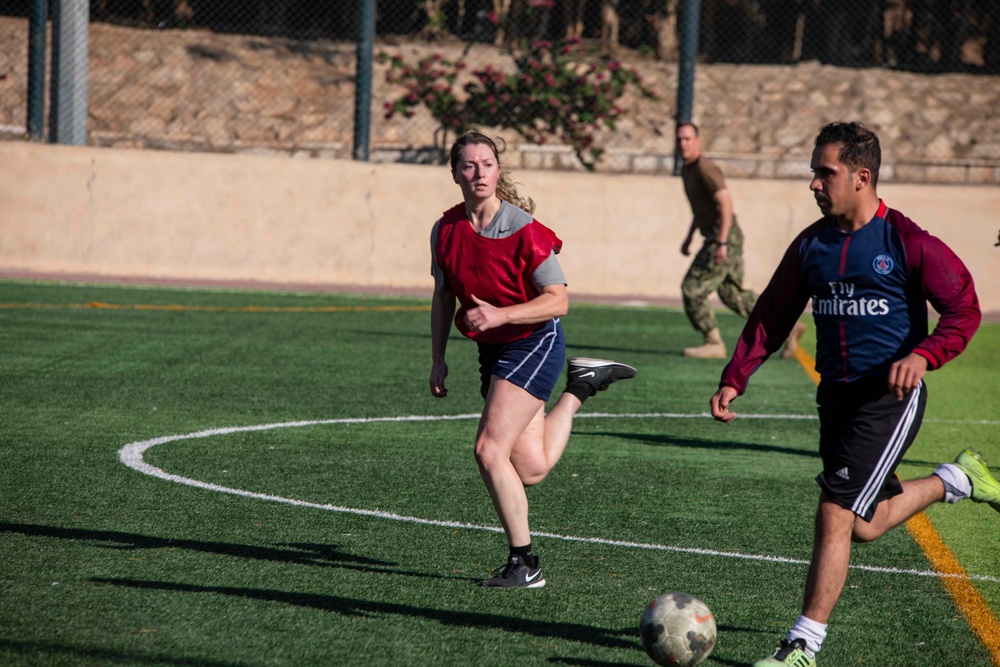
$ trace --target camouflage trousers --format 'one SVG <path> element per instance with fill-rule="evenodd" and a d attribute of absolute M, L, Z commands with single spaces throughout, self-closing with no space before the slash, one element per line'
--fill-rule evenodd
<path fill-rule="evenodd" d="M 714 239 L 706 240 L 694 259 L 682 283 L 682 292 L 685 311 L 694 328 L 703 333 L 717 327 L 717 318 L 708 303 L 709 297 L 714 291 L 729 309 L 746 319 L 753 308 L 757 297 L 753 292 L 742 287 L 744 267 L 743 260 L 743 234 L 734 221 L 727 240 L 728 264 L 722 265 L 714 261 L 713 255 L 718 245 Z"/>

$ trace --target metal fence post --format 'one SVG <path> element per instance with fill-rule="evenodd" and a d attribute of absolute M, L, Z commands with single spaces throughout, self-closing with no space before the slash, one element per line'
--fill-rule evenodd
<path fill-rule="evenodd" d="M 356 68 L 356 84 L 353 156 L 355 160 L 368 161 L 371 124 L 372 76 L 375 29 L 376 0 L 363 0 L 360 13 Z"/>
<path fill-rule="evenodd" d="M 29 20 L 29 50 L 27 112 L 27 133 L 30 141 L 41 141 L 44 136 L 46 49 L 48 6 L 48 0 L 34 0 Z"/>
<path fill-rule="evenodd" d="M 89 0 L 54 0 L 53 9 L 52 65 L 50 119 L 50 141 L 54 143 L 80 145 L 85 145 L 87 140 L 88 87 L 87 89 L 89 8 Z"/>
<path fill-rule="evenodd" d="M 684 0 L 681 10 L 679 31 L 680 35 L 676 122 L 675 126 L 692 120 L 692 115 L 694 92 L 694 73 L 698 50 L 698 37 L 700 21 L 700 0 Z M 674 166 L 674 175 L 679 176 L 681 172 L 682 161 L 675 147 Z"/>

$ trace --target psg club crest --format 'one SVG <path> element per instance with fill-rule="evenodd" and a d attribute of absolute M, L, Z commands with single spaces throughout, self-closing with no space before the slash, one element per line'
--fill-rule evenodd
<path fill-rule="evenodd" d="M 886 275 L 890 273 L 893 267 L 893 262 L 892 258 L 883 254 L 879 254 L 873 261 L 873 270 L 880 275 Z"/>

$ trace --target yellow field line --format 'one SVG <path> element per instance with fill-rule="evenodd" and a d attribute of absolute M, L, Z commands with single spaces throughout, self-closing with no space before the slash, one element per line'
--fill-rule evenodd
<path fill-rule="evenodd" d="M 815 384 L 818 385 L 820 381 L 820 376 L 815 369 L 815 362 L 811 356 L 800 346 L 796 351 L 795 356 L 796 358 L 802 366 L 806 373 Z"/>
<path fill-rule="evenodd" d="M 990 653 L 994 665 L 1000 665 L 1000 624 L 981 594 L 967 578 L 964 570 L 925 514 L 921 513 L 911 518 L 906 524 L 907 530 L 927 556 L 934 569 L 943 574 L 958 575 L 941 578 L 942 583 L 951 596 L 973 630 Z"/>
<path fill-rule="evenodd" d="M 1000 623 L 983 597 L 967 577 L 967 573 L 937 531 L 925 513 L 919 513 L 906 522 L 907 531 L 924 553 L 935 571 L 943 575 L 940 580 L 971 628 L 991 655 L 993 664 L 1000 667 Z M 814 383 L 818 384 L 820 379 L 811 356 L 800 347 L 795 356 Z"/>
<path fill-rule="evenodd" d="M 331 306 L 297 307 L 239 306 L 205 306 L 126 304 L 115 304 L 93 301 L 87 303 L 75 304 L 11 303 L 0 303 L 0 309 L 52 309 L 56 308 L 71 309 L 141 310 L 146 311 L 178 311 L 223 312 L 274 313 L 322 313 L 345 312 L 384 312 L 407 311 L 427 311 L 431 308 L 425 305 L 417 306 Z"/>

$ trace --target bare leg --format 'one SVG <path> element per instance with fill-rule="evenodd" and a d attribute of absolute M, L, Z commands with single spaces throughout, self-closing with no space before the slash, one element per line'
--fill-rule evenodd
<path fill-rule="evenodd" d="M 855 542 L 866 542 L 875 540 L 934 503 L 942 500 L 944 496 L 944 485 L 938 476 L 932 475 L 928 477 L 903 482 L 903 493 L 881 503 L 877 507 L 871 522 L 857 521 L 852 537 Z"/>
<path fill-rule="evenodd" d="M 808 618 L 819 623 L 826 624 L 842 592 L 847 577 L 851 547 L 851 537 L 856 517 L 852 512 L 832 502 L 822 493 L 816 516 L 813 554 L 807 578 L 802 614 Z"/>
<path fill-rule="evenodd" d="M 560 458 L 565 448 L 572 425 L 573 416 L 580 406 L 580 400 L 573 396 L 564 394 L 558 401 L 549 418 L 544 415 L 544 403 L 523 389 L 497 377 L 493 377 L 476 441 L 475 453 L 480 472 L 511 546 L 527 545 L 531 540 L 528 524 L 528 507 L 525 486 L 540 482 Z"/>
<path fill-rule="evenodd" d="M 875 540 L 944 497 L 944 487 L 939 477 L 933 475 L 929 477 L 903 482 L 903 493 L 879 504 L 870 523 L 860 520 L 850 511 L 832 502 L 822 493 L 817 512 L 813 555 L 807 579 L 803 615 L 816 622 L 827 623 L 846 583 L 850 559 L 851 541 L 864 542 Z"/>
<path fill-rule="evenodd" d="M 512 547 L 530 543 L 527 500 L 524 488 L 540 483 L 556 465 L 565 451 L 572 429 L 574 418 L 583 403 L 580 397 L 565 391 L 546 416 L 544 403 L 522 388 L 493 375 L 477 437 L 475 453 L 480 472 Z M 611 362 L 586 359 L 587 362 L 601 361 L 604 366 L 617 365 L 613 373 L 597 375 L 593 389 L 606 388 L 611 382 L 636 375 L 633 368 Z"/>
<path fill-rule="evenodd" d="M 525 486 L 532 486 L 541 482 L 559 461 L 566 448 L 572 429 L 574 416 L 582 404 L 578 397 L 568 393 L 563 393 L 547 416 L 541 409 L 518 440 L 511 453 L 511 461 Z"/>

